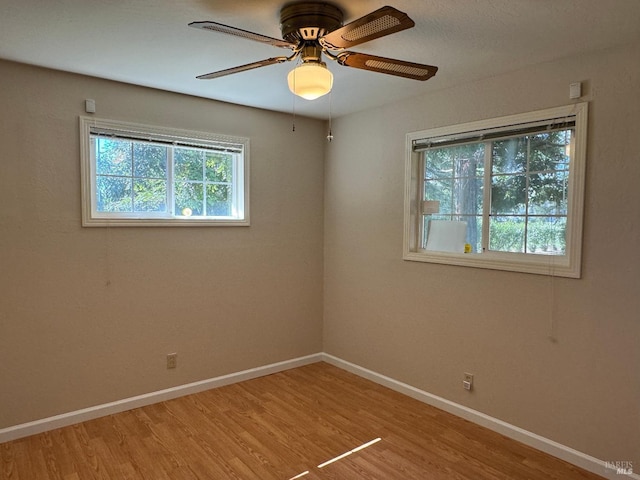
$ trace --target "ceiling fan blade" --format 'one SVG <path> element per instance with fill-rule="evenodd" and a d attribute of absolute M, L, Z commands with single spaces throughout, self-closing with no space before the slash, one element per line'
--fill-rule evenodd
<path fill-rule="evenodd" d="M 319 39 L 320 43 L 326 48 L 334 50 L 338 50 L 350 47 L 384 36 L 413 27 L 416 24 L 406 14 L 390 6 L 385 6 L 373 12 L 327 34 Z"/>
<path fill-rule="evenodd" d="M 277 47 L 295 49 L 297 45 L 287 41 L 278 39 L 255 33 L 234 27 L 210 21 L 202 21 L 198 22 L 192 22 L 188 24 L 188 26 L 205 30 L 228 34 L 251 40 L 257 41 L 264 44 L 268 44 Z"/>
<path fill-rule="evenodd" d="M 353 52 L 341 52 L 336 59 L 339 64 L 346 66 L 413 79 L 423 81 L 427 80 L 436 74 L 438 67 L 382 57 Z"/>
<path fill-rule="evenodd" d="M 285 62 L 291 59 L 290 57 L 275 57 L 260 61 L 235 67 L 214 72 L 202 75 L 195 77 L 198 79 L 212 79 L 257 68 Z"/>

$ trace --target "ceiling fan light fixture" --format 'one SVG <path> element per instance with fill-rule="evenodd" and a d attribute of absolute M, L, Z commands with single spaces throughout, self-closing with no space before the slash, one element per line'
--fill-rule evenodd
<path fill-rule="evenodd" d="M 324 62 L 306 62 L 299 65 L 289 72 L 288 77 L 288 84 L 290 91 L 296 95 L 308 100 L 314 100 L 330 92 L 333 84 L 333 74 L 329 71 Z"/>
<path fill-rule="evenodd" d="M 415 23 L 407 14 L 389 6 L 382 7 L 345 25 L 343 21 L 343 12 L 338 6 L 316 0 L 295 0 L 284 5 L 280 12 L 280 27 L 283 39 L 274 38 L 216 22 L 206 21 L 191 22 L 188 26 L 248 39 L 259 43 L 292 50 L 292 55 L 275 57 L 197 76 L 198 79 L 211 79 L 295 60 L 301 63 L 288 73 L 288 87 L 293 94 L 308 100 L 314 100 L 330 92 L 333 84 L 333 75 L 322 61 L 323 55 L 343 66 L 417 80 L 424 81 L 435 75 L 438 67 L 350 51 L 347 48 L 414 27 Z"/>

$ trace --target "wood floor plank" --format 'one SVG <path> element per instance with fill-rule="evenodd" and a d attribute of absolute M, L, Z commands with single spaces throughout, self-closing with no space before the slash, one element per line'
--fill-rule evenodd
<path fill-rule="evenodd" d="M 268 376 L 93 420 L 0 445 L 0 480 L 290 480 L 296 477 L 303 480 L 334 479 L 425 480 L 596 480 L 600 477 L 481 427 L 325 363 L 316 363 Z"/>

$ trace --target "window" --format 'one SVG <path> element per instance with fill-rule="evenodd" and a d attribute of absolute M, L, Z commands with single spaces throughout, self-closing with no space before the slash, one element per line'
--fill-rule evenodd
<path fill-rule="evenodd" d="M 587 103 L 583 103 L 535 112 L 412 133 L 407 135 L 404 256 L 406 260 L 441 263 L 580 278 L 580 265 L 587 116 Z"/>
<path fill-rule="evenodd" d="M 145 226 L 249 225 L 248 204 L 248 157 L 249 139 L 126 123 L 80 116 L 83 216 L 83 226 Z"/>

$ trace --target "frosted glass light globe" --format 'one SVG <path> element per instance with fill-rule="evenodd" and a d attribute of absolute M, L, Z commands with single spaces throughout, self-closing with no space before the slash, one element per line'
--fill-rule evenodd
<path fill-rule="evenodd" d="M 292 93 L 308 100 L 314 100 L 330 92 L 333 84 L 333 75 L 327 68 L 325 63 L 321 62 L 310 62 L 299 65 L 288 73 L 288 82 L 289 88 Z"/>

